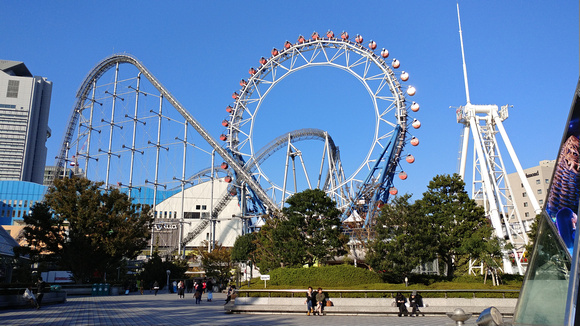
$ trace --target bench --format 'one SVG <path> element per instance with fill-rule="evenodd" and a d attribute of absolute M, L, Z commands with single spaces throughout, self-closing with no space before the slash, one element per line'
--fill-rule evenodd
<path fill-rule="evenodd" d="M 17 307 L 23 307 L 30 306 L 29 300 L 24 299 L 23 294 L 6 294 L 4 295 L 0 295 L 0 308 Z M 67 294 L 65 291 L 52 291 L 44 293 L 42 301 L 42 305 L 60 303 L 66 302 Z"/>
<path fill-rule="evenodd" d="M 517 301 L 515 298 L 476 298 L 472 299 L 458 298 L 422 298 L 425 306 L 420 308 L 421 312 L 426 315 L 444 315 L 449 312 L 453 312 L 457 308 L 461 308 L 467 313 L 478 315 L 485 309 L 491 306 L 497 307 L 504 316 L 513 316 L 513 312 Z M 238 313 L 257 314 L 261 313 L 276 314 L 299 313 L 306 313 L 305 298 L 271 297 L 239 297 L 224 306 L 226 313 Z M 392 298 L 330 298 L 334 305 L 325 307 L 325 312 L 330 315 L 397 315 L 399 311 Z"/>

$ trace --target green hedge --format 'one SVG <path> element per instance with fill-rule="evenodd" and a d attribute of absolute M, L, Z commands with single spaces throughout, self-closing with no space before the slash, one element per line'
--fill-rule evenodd
<path fill-rule="evenodd" d="M 341 288 L 356 285 L 377 283 L 381 283 L 381 278 L 375 273 L 366 269 L 356 267 L 349 265 L 339 265 L 335 266 L 329 266 L 305 268 L 282 268 L 276 269 L 270 272 L 271 279 L 267 284 L 274 286 L 279 285 L 283 285 L 292 287 L 303 288 L 310 286 L 315 288 L 320 287 L 328 287 Z"/>

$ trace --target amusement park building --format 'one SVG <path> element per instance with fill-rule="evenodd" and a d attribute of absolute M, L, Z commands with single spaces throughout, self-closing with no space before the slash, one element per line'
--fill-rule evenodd
<path fill-rule="evenodd" d="M 524 170 L 527 179 L 541 208 L 543 209 L 545 205 L 546 197 L 547 196 L 556 160 L 543 160 L 536 166 Z M 512 199 L 517 208 L 520 215 L 526 232 L 529 232 L 534 221 L 536 214 L 522 183 L 521 182 L 517 173 L 513 173 L 508 175 L 509 184 L 511 185 L 514 198 Z M 511 222 L 515 224 L 514 227 L 519 228 L 514 217 Z"/>
<path fill-rule="evenodd" d="M 48 124 L 52 87 L 52 83 L 43 77 L 33 76 L 23 62 L 0 60 L 0 180 L 12 180 L 27 181 L 42 184 L 47 152 L 46 141 L 50 136 L 51 131 Z"/>
<path fill-rule="evenodd" d="M 178 249 L 180 237 L 185 240 L 185 248 L 197 247 L 203 245 L 205 241 L 209 241 L 211 234 L 211 224 L 209 220 L 210 214 L 212 208 L 211 203 L 213 198 L 213 209 L 217 209 L 220 202 L 226 204 L 219 210 L 215 224 L 215 241 L 220 244 L 229 247 L 233 246 L 235 240 L 242 232 L 241 210 L 236 196 L 229 196 L 228 184 L 223 178 L 213 181 L 213 197 L 212 192 L 212 181 L 201 183 L 174 194 L 156 206 L 155 223 L 153 239 L 154 244 L 162 248 Z"/>

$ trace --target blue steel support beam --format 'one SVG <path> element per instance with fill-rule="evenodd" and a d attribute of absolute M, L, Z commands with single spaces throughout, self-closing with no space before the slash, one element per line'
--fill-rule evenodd
<path fill-rule="evenodd" d="M 388 189 L 392 186 L 394 174 L 398 161 L 396 156 L 401 152 L 398 150 L 400 135 L 403 129 L 398 125 L 397 125 L 391 138 L 381 153 L 358 192 L 356 196 L 342 216 L 342 221 L 346 220 L 353 210 L 357 202 L 363 197 L 365 189 L 372 184 L 373 177 L 377 174 L 377 171 L 381 170 L 379 185 L 378 189 L 375 191 L 370 203 L 365 205 L 366 215 L 364 226 L 367 226 L 370 221 L 370 216 L 372 216 L 376 209 L 376 204 L 378 201 L 387 202 L 389 195 Z"/>

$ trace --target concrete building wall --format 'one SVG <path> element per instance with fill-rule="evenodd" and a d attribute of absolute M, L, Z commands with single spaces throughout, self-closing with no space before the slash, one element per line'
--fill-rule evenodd
<path fill-rule="evenodd" d="M 545 160 L 540 162 L 538 166 L 525 169 L 524 172 L 528 181 L 541 208 L 543 209 L 545 204 L 555 164 L 555 160 Z M 509 182 L 512 188 L 513 196 L 513 202 L 521 216 L 526 232 L 528 232 L 535 218 L 536 214 L 530 200 L 529 196 L 526 192 L 520 179 L 517 173 L 513 173 L 508 175 Z M 517 221 L 513 216 L 509 223 L 514 223 Z"/>
<path fill-rule="evenodd" d="M 155 230 L 158 240 L 153 239 L 160 247 L 172 246 L 177 247 L 179 237 L 180 217 L 184 216 L 182 239 L 209 219 L 211 208 L 211 182 L 205 182 L 186 189 L 183 194 L 180 192 L 163 201 L 156 206 Z M 242 231 L 241 212 L 237 197 L 233 196 L 228 201 L 224 209 L 219 213 L 215 225 L 215 239 L 218 243 L 229 247 L 233 246 L 236 238 Z M 228 184 L 222 179 L 214 180 L 213 202 L 215 207 L 228 191 Z M 210 224 L 207 224 L 197 236 L 187 243 L 186 247 L 196 247 L 201 246 L 203 242 L 210 240 Z"/>

